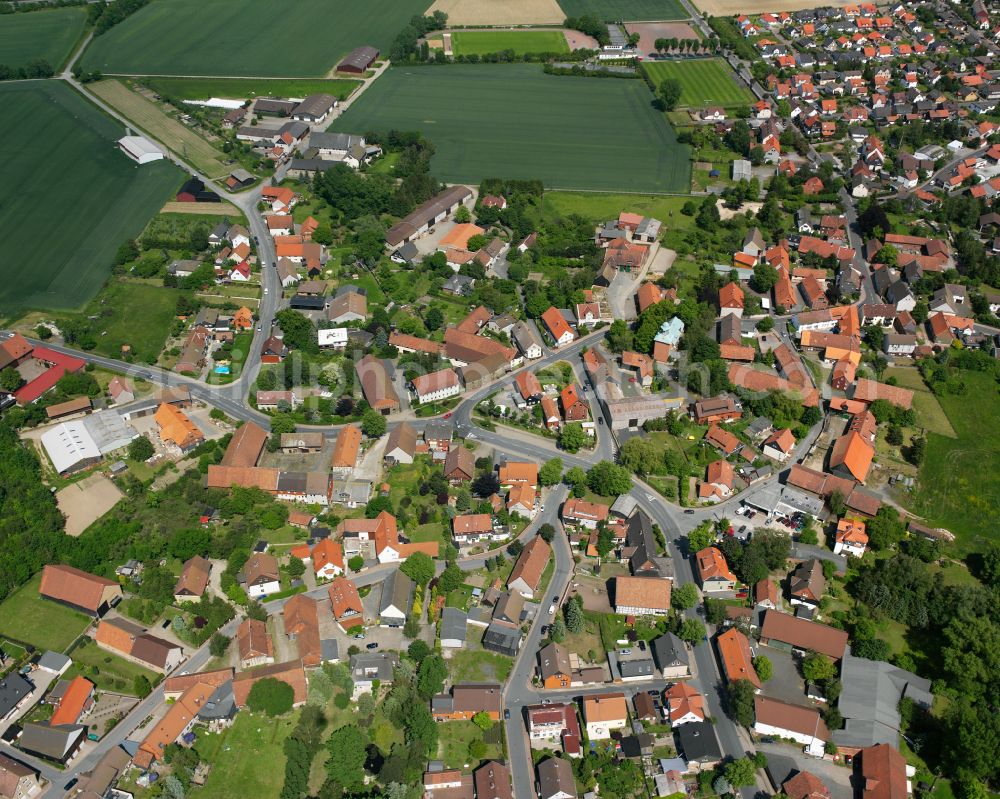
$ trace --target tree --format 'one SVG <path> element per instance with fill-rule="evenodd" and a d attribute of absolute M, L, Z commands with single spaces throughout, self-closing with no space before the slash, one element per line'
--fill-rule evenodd
<path fill-rule="evenodd" d="M 513 558 L 518 558 L 525 547 L 519 539 L 515 539 L 506 547 L 508 554 Z"/>
<path fill-rule="evenodd" d="M 671 605 L 678 610 L 686 610 L 695 606 L 698 601 L 698 592 L 696 586 L 692 583 L 685 583 L 674 589 L 671 595 Z"/>
<path fill-rule="evenodd" d="M 542 538 L 547 543 L 551 543 L 555 534 L 555 529 L 551 523 L 544 523 L 539 528 L 537 532 L 538 536 Z"/>
<path fill-rule="evenodd" d="M 231 639 L 220 632 L 215 632 L 210 640 L 210 652 L 213 657 L 221 657 L 225 655 L 230 645 Z"/>
<path fill-rule="evenodd" d="M 716 534 L 712 526 L 710 521 L 706 521 L 693 530 L 688 533 L 687 537 L 688 549 L 690 554 L 696 553 L 714 544 L 716 538 Z"/>
<path fill-rule="evenodd" d="M 349 791 L 361 788 L 364 783 L 364 765 L 366 757 L 366 736 L 356 724 L 349 724 L 335 730 L 328 740 L 327 747 L 329 754 L 326 764 L 327 775 L 333 781 Z"/>
<path fill-rule="evenodd" d="M 658 88 L 658 98 L 664 110 L 669 111 L 673 111 L 680 100 L 683 90 L 683 84 L 678 79 L 668 78 L 661 82 Z"/>
<path fill-rule="evenodd" d="M 694 644 L 702 640 L 706 634 L 706 630 L 704 625 L 698 618 L 685 618 L 681 624 L 680 628 L 677 634 L 679 638 L 689 643 Z"/>
<path fill-rule="evenodd" d="M 832 660 L 825 656 L 817 652 L 811 652 L 802 660 L 802 672 L 805 679 L 814 683 L 823 681 L 836 676 L 836 667 Z"/>
<path fill-rule="evenodd" d="M 403 630 L 404 636 L 411 639 L 415 639 L 419 636 L 421 628 L 420 620 L 416 616 L 411 614 L 407 618 L 404 624 Z"/>
<path fill-rule="evenodd" d="M 632 480 L 628 470 L 623 467 L 608 461 L 601 461 L 587 471 L 587 484 L 593 492 L 601 496 L 614 496 L 628 493 L 632 487 Z"/>
<path fill-rule="evenodd" d="M 20 387 L 23 381 L 17 369 L 11 366 L 9 366 L 0 371 L 0 388 L 9 393 L 12 393 Z"/>
<path fill-rule="evenodd" d="M 354 555 L 348 561 L 348 566 L 351 571 L 356 572 L 360 572 L 364 567 L 364 558 L 360 555 Z"/>
<path fill-rule="evenodd" d="M 412 579 L 418 585 L 423 586 L 427 584 L 434 575 L 435 569 L 433 560 L 430 556 L 423 552 L 416 552 L 408 557 L 404 563 L 400 567 L 400 571 Z"/>
<path fill-rule="evenodd" d="M 724 774 L 729 783 L 736 788 L 753 785 L 756 781 L 756 776 L 757 766 L 754 760 L 748 757 L 744 757 L 729 763 L 724 767 Z"/>
<path fill-rule="evenodd" d="M 556 616 L 549 630 L 549 636 L 552 641 L 556 643 L 561 643 L 565 638 L 567 630 L 564 620 L 561 616 Z"/>
<path fill-rule="evenodd" d="M 758 292 L 763 293 L 770 292 L 778 280 L 778 274 L 775 267 L 765 261 L 758 264 L 754 267 L 753 276 L 751 283 L 753 289 Z"/>
<path fill-rule="evenodd" d="M 474 738 L 469 742 L 468 749 L 469 756 L 472 761 L 477 762 L 485 756 L 487 749 L 485 742 L 479 738 Z"/>
<path fill-rule="evenodd" d="M 376 410 L 370 408 L 362 415 L 361 427 L 364 434 L 371 438 L 377 438 L 383 435 L 386 431 L 387 423 L 385 417 Z"/>
<path fill-rule="evenodd" d="M 282 715 L 290 711 L 294 702 L 294 692 L 292 686 L 286 682 L 273 678 L 265 678 L 253 683 L 247 698 L 247 706 L 253 712 L 262 712 L 271 717 Z"/>
<path fill-rule="evenodd" d="M 305 572 L 305 564 L 300 558 L 292 557 L 285 568 L 286 571 L 292 579 L 297 579 L 303 576 Z"/>
<path fill-rule="evenodd" d="M 567 630 L 571 633 L 576 634 L 583 632 L 585 625 L 585 618 L 580 603 L 573 597 L 563 609 L 563 613 Z"/>
<path fill-rule="evenodd" d="M 613 352 L 618 353 L 631 349 L 633 345 L 633 334 L 625 321 L 617 319 L 609 326 L 606 338 L 607 345 Z"/>
<path fill-rule="evenodd" d="M 741 726 L 748 727 L 753 726 L 755 718 L 754 704 L 755 688 L 749 680 L 741 679 L 729 684 L 727 691 L 726 711 L 730 718 Z"/>
<path fill-rule="evenodd" d="M 414 662 L 419 663 L 432 652 L 429 646 L 425 641 L 419 639 L 412 642 L 407 649 L 407 653 Z"/>
<path fill-rule="evenodd" d="M 487 731 L 493 726 L 493 722 L 488 713 L 484 711 L 480 711 L 471 718 L 472 722 L 483 731 Z"/>
<path fill-rule="evenodd" d="M 712 781 L 712 790 L 718 795 L 730 794 L 734 792 L 732 787 L 723 775 L 719 775 Z"/>
<path fill-rule="evenodd" d="M 147 460 L 153 456 L 155 452 L 154 446 L 146 435 L 140 435 L 129 443 L 127 453 L 130 460 L 142 462 Z"/>
<path fill-rule="evenodd" d="M 548 460 L 543 464 L 539 472 L 539 479 L 542 486 L 551 486 L 560 482 L 562 475 L 563 464 L 561 459 L 557 457 Z"/>
<path fill-rule="evenodd" d="M 444 322 L 444 317 L 443 313 L 439 308 L 432 306 L 426 313 L 424 317 L 424 324 L 428 331 L 432 332 L 439 329 Z"/>
<path fill-rule="evenodd" d="M 773 675 L 773 666 L 769 658 L 763 654 L 753 659 L 753 664 L 758 676 L 763 683 L 771 679 Z"/>
<path fill-rule="evenodd" d="M 447 665 L 441 656 L 436 654 L 431 654 L 421 660 L 418 671 L 417 688 L 419 694 L 426 700 L 439 693 L 443 690 L 445 680 L 448 675 Z"/>
<path fill-rule="evenodd" d="M 151 691 L 151 686 L 149 680 L 143 675 L 140 674 L 135 676 L 133 683 L 133 690 L 135 695 L 141 698 L 148 696 Z"/>
<path fill-rule="evenodd" d="M 439 589 L 442 594 L 447 594 L 459 588 L 464 583 L 464 574 L 458 566 L 454 563 L 449 563 L 440 576 L 437 584 Z"/>
<path fill-rule="evenodd" d="M 576 453 L 581 448 L 589 443 L 590 439 L 580 422 L 574 422 L 566 424 L 561 428 L 558 439 L 558 443 L 561 448 L 571 453 Z"/>

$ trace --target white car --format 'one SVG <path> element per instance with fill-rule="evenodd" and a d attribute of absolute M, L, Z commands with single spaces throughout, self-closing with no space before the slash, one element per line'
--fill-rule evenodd
<path fill-rule="evenodd" d="M 269 290 L 268 288 L 264 288 L 263 290 L 263 294 L 266 295 L 268 294 Z"/>

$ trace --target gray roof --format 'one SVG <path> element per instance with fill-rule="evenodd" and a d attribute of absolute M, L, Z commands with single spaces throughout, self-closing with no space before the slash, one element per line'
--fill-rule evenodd
<path fill-rule="evenodd" d="M 465 612 L 457 608 L 445 607 L 441 615 L 440 637 L 442 640 L 447 639 L 452 639 L 464 641 L 466 637 L 467 622 L 468 618 Z"/>
<path fill-rule="evenodd" d="M 21 673 L 12 673 L 0 681 L 0 718 L 4 717 L 28 695 L 32 692 L 33 686 Z"/>
<path fill-rule="evenodd" d="M 633 657 L 618 660 L 618 666 L 619 672 L 622 678 L 642 677 L 652 677 L 655 671 L 655 665 L 653 661 L 651 653 L 647 653 L 645 657 Z"/>
<path fill-rule="evenodd" d="M 762 435 L 773 429 L 773 423 L 768 417 L 757 417 L 750 422 L 747 427 L 745 432 L 749 435 L 754 436 Z"/>
<path fill-rule="evenodd" d="M 59 725 L 53 728 L 47 724 L 35 723 L 26 723 L 23 728 L 19 744 L 22 749 L 31 753 L 38 754 L 62 762 L 74 747 L 76 743 L 86 732 L 86 726 L 80 725 Z"/>
<path fill-rule="evenodd" d="M 52 651 L 46 651 L 40 658 L 38 662 L 39 667 L 56 673 L 60 672 L 70 665 L 73 661 L 68 656 Z"/>
<path fill-rule="evenodd" d="M 139 436 L 138 431 L 125 421 L 123 417 L 113 410 L 106 409 L 98 411 L 84 418 L 83 424 L 92 437 L 102 455 L 128 445 L 131 441 Z"/>
<path fill-rule="evenodd" d="M 658 666 L 661 670 L 671 667 L 682 665 L 686 667 L 690 664 L 687 650 L 683 642 L 675 635 L 669 632 L 651 641 L 651 647 Z"/>
<path fill-rule="evenodd" d="M 541 346 L 541 343 L 537 334 L 532 326 L 525 322 L 521 322 L 514 328 L 513 337 L 515 342 L 522 352 L 525 352 L 534 345 Z"/>
<path fill-rule="evenodd" d="M 322 117 L 334 107 L 336 100 L 332 95 L 324 93 L 308 95 L 304 100 L 295 107 L 293 111 L 293 116 L 303 115 L 317 117 Z"/>
<path fill-rule="evenodd" d="M 350 657 L 350 666 L 354 680 L 363 679 L 379 679 L 382 683 L 391 682 L 393 675 L 393 670 L 400 660 L 396 653 L 360 653 Z"/>
<path fill-rule="evenodd" d="M 355 145 L 365 145 L 364 137 L 352 134 L 321 131 L 311 133 L 309 140 L 309 147 L 324 150 L 344 151 L 345 152 Z"/>
<path fill-rule="evenodd" d="M 470 287 L 475 283 L 475 279 L 466 275 L 456 274 L 448 278 L 442 286 L 442 289 L 448 291 L 455 293 L 461 293 L 466 287 Z"/>
<path fill-rule="evenodd" d="M 236 706 L 231 679 L 216 688 L 203 705 L 198 711 L 198 717 L 204 721 L 220 720 L 232 718 L 236 712 Z"/>
<path fill-rule="evenodd" d="M 681 725 L 677 728 L 677 735 L 679 743 L 679 748 L 688 762 L 696 761 L 707 763 L 716 762 L 723 759 L 713 724 L 708 720 L 699 722 L 694 722 Z"/>
<path fill-rule="evenodd" d="M 885 662 L 854 657 L 848 648 L 842 662 L 841 678 L 843 686 L 837 707 L 846 720 L 845 729 L 831 732 L 834 742 L 842 746 L 858 746 L 865 747 L 883 743 L 898 747 L 900 722 L 898 707 L 900 699 L 905 697 L 928 709 L 934 701 L 931 692 L 931 681 Z"/>
<path fill-rule="evenodd" d="M 375 48 L 371 46 L 360 46 L 349 53 L 337 67 L 352 66 L 361 69 L 366 69 L 379 57 L 379 51 Z"/>
<path fill-rule="evenodd" d="M 618 497 L 611 506 L 610 512 L 624 518 L 629 518 L 638 505 L 637 500 L 629 494 L 623 494 Z"/>
<path fill-rule="evenodd" d="M 321 645 L 321 658 L 323 662 L 339 661 L 339 645 L 337 639 L 322 639 L 320 643 Z"/>
<path fill-rule="evenodd" d="M 414 584 L 412 580 L 396 568 L 383 582 L 379 608 L 380 614 L 392 606 L 406 614 L 409 610 L 414 589 Z"/>
<path fill-rule="evenodd" d="M 433 421 L 427 423 L 424 428 L 424 440 L 451 440 L 453 436 L 453 426 L 451 422 L 445 421 Z"/>
<path fill-rule="evenodd" d="M 483 636 L 482 643 L 485 649 L 511 655 L 515 654 L 519 648 L 521 635 L 519 627 L 510 625 L 503 622 L 494 620 L 490 624 Z"/>

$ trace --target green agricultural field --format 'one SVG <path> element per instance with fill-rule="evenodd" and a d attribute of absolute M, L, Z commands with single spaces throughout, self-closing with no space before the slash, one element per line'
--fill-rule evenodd
<path fill-rule="evenodd" d="M 368 44 L 386 53 L 395 37 L 413 15 L 425 12 L 428 0 L 369 0 L 363 3 L 331 3 L 327 0 L 293 0 L 289 3 L 274 3 L 269 0 L 156 0 L 93 41 L 82 59 L 84 67 L 110 73 L 150 75 L 261 77 L 318 77 L 326 75 L 351 49 Z"/>
<path fill-rule="evenodd" d="M 183 181 L 183 174 L 169 162 L 162 161 L 139 167 L 118 150 L 114 143 L 125 130 L 62 82 L 9 83 L 0 87 L 0 117 L 7 119 L 8 143 L 19 156 L 8 160 L 0 186 L 0 280 L 0 316 L 31 308 L 64 309 L 79 307 L 96 293 L 108 276 L 116 249 L 122 242 L 136 235 Z"/>
<path fill-rule="evenodd" d="M 32 644 L 41 649 L 49 649 L 61 652 L 86 630 L 91 621 L 88 617 L 67 607 L 40 597 L 39 592 L 41 577 L 40 573 L 0 603 L 0 635 L 8 636 L 16 640 Z"/>
<path fill-rule="evenodd" d="M 748 104 L 754 98 L 746 87 L 737 82 L 737 78 L 725 61 L 719 58 L 709 58 L 680 61 L 660 61 L 643 63 L 642 68 L 656 85 L 669 78 L 678 79 L 683 87 L 679 106 L 697 108 L 712 106 L 730 107 Z"/>
<path fill-rule="evenodd" d="M 206 100 L 213 97 L 228 99 L 249 99 L 257 96 L 304 97 L 311 94 L 328 93 L 342 100 L 347 98 L 361 83 L 351 79 L 268 79 L 248 80 L 229 78 L 182 78 L 150 77 L 140 81 L 160 95 L 178 100 Z"/>
<path fill-rule="evenodd" d="M 25 66 L 34 59 L 44 59 L 57 72 L 80 37 L 85 25 L 87 13 L 82 7 L 69 7 L 49 10 L 0 15 L 0 64 L 15 68 Z"/>
<path fill-rule="evenodd" d="M 1000 427 L 983 421 L 1000 418 L 1000 399 L 995 382 L 987 373 L 963 371 L 962 377 L 968 387 L 964 395 L 947 395 L 937 398 L 958 438 L 953 438 L 934 433 L 928 433 L 925 459 L 919 475 L 919 483 L 909 503 L 910 509 L 924 517 L 933 525 L 945 527 L 956 535 L 956 543 L 961 551 L 982 550 L 990 540 L 996 541 L 995 524 L 996 509 L 1000 506 Z"/>
<path fill-rule="evenodd" d="M 567 17 L 577 17 L 589 14 L 606 21 L 666 21 L 688 19 L 689 15 L 678 0 L 557 0 Z"/>
<path fill-rule="evenodd" d="M 431 167 L 436 177 L 447 182 L 478 182 L 485 177 L 540 179 L 549 188 L 659 192 L 688 192 L 690 181 L 689 147 L 679 144 L 671 127 L 652 105 L 652 97 L 644 81 L 545 75 L 540 66 L 528 64 L 504 65 L 455 65 L 444 69 L 394 68 L 380 78 L 331 126 L 331 130 L 351 132 L 370 130 L 420 130 L 437 148 Z"/>
<path fill-rule="evenodd" d="M 452 48 L 455 55 L 489 54 L 512 49 L 518 56 L 527 53 L 569 53 L 569 48 L 562 31 L 461 31 L 452 34 Z"/>

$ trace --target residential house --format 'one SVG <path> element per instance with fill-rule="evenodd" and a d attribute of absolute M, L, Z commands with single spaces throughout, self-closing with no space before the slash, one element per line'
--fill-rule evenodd
<path fill-rule="evenodd" d="M 508 589 L 515 591 L 528 598 L 532 598 L 540 586 L 540 582 L 552 552 L 550 545 L 541 536 L 537 536 L 526 545 L 517 560 L 507 582 Z"/>
<path fill-rule="evenodd" d="M 689 653 L 684 642 L 672 633 L 667 632 L 652 641 L 650 645 L 658 668 L 664 679 L 679 679 L 690 675 Z"/>
<path fill-rule="evenodd" d="M 474 771 L 475 794 L 477 799 L 514 799 L 510 767 L 496 760 L 490 760 Z"/>
<path fill-rule="evenodd" d="M 572 329 L 566 320 L 557 308 L 551 307 L 541 315 L 541 320 L 544 325 L 546 330 L 552 338 L 556 347 L 560 347 L 570 343 L 575 339 L 575 335 Z"/>
<path fill-rule="evenodd" d="M 200 555 L 195 555 L 184 563 L 180 576 L 174 590 L 175 603 L 193 602 L 199 600 L 207 588 L 212 567 L 211 563 Z"/>
<path fill-rule="evenodd" d="M 6 799 L 25 799 L 36 794 L 40 791 L 39 773 L 33 768 L 20 761 L 10 757 L 6 754 L 0 753 L 0 795 Z"/>
<path fill-rule="evenodd" d="M 624 693 L 606 693 L 583 696 L 583 716 L 586 728 L 587 738 L 593 741 L 610 739 L 612 731 L 619 730 L 626 727 L 628 719 L 628 712 L 626 699 Z"/>
<path fill-rule="evenodd" d="M 795 775 L 782 784 L 782 793 L 789 799 L 830 799 L 830 791 L 817 776 L 808 771 L 798 771 Z"/>
<path fill-rule="evenodd" d="M 364 624 L 364 608 L 357 588 L 354 582 L 346 577 L 340 576 L 334 579 L 328 587 L 328 593 L 334 618 L 344 631 L 349 633 L 351 629 Z"/>
<path fill-rule="evenodd" d="M 548 689 L 569 688 L 572 683 L 572 670 L 568 650 L 560 644 L 550 643 L 538 651 L 539 675 L 543 687 Z"/>
<path fill-rule="evenodd" d="M 144 667 L 165 674 L 171 672 L 181 664 L 184 658 L 182 647 L 174 643 L 149 634 L 141 627 L 120 617 L 101 621 L 95 633 L 95 640 L 98 645 Z"/>
<path fill-rule="evenodd" d="M 730 569 L 724 557 L 719 549 L 715 547 L 708 547 L 696 553 L 696 564 L 699 582 L 704 593 L 715 593 L 731 591 L 735 590 L 737 579 Z"/>
<path fill-rule="evenodd" d="M 411 382 L 411 387 L 419 403 L 437 402 L 458 395 L 463 391 L 457 372 L 450 367 L 423 375 L 416 376 Z"/>
<path fill-rule="evenodd" d="M 860 558 L 865 554 L 869 539 L 866 531 L 866 523 L 860 520 L 845 518 L 838 521 L 835 539 L 834 554 L 845 554 Z"/>
<path fill-rule="evenodd" d="M 696 402 L 693 406 L 693 416 L 696 423 L 713 425 L 722 422 L 740 419 L 742 415 L 742 409 L 740 403 L 735 398 L 728 396 L 717 396 Z"/>
<path fill-rule="evenodd" d="M 337 436 L 331 458 L 331 472 L 335 477 L 346 478 L 351 476 L 357 464 L 362 436 L 361 428 L 354 424 L 349 424 L 342 427 Z"/>
<path fill-rule="evenodd" d="M 400 403 L 385 363 L 369 354 L 356 363 L 355 368 L 365 398 L 370 406 L 384 415 L 399 411 Z"/>
<path fill-rule="evenodd" d="M 383 458 L 393 464 L 412 464 L 415 456 L 417 444 L 417 432 L 408 422 L 401 422 L 389 432 Z"/>
<path fill-rule="evenodd" d="M 615 594 L 614 605 L 616 613 L 628 615 L 665 615 L 669 612 L 672 580 L 658 577 L 634 576 L 620 576 L 615 578 Z"/>
<path fill-rule="evenodd" d="M 592 530 L 596 530 L 600 522 L 608 520 L 609 506 L 584 500 L 579 498 L 571 497 L 564 502 L 561 511 L 561 517 L 564 525 L 576 526 Z"/>
<path fill-rule="evenodd" d="M 580 397 L 579 393 L 575 384 L 571 383 L 564 388 L 560 394 L 560 401 L 562 408 L 564 421 L 568 423 L 586 421 L 589 417 L 589 407 Z"/>
<path fill-rule="evenodd" d="M 467 546 L 482 541 L 499 540 L 506 537 L 506 533 L 494 527 L 494 521 L 492 516 L 488 514 L 465 514 L 456 516 L 452 520 L 453 539 L 458 546 Z"/>
<path fill-rule="evenodd" d="M 494 721 L 500 720 L 502 706 L 502 685 L 494 683 L 467 683 L 453 685 L 449 694 L 437 695 L 431 699 L 431 710 L 436 722 L 443 722 L 457 720 L 470 720 L 479 713 L 485 713 Z"/>
<path fill-rule="evenodd" d="M 379 622 L 381 626 L 394 627 L 402 627 L 411 608 L 414 594 L 414 582 L 398 569 L 391 572 L 389 576 L 383 581 L 379 609 Z"/>
<path fill-rule="evenodd" d="M 722 754 L 712 721 L 706 719 L 705 721 L 687 723 L 680 726 L 677 731 L 677 739 L 679 746 L 679 752 L 687 763 L 689 770 L 697 772 L 713 768 L 722 760 Z"/>
<path fill-rule="evenodd" d="M 716 644 L 725 676 L 729 682 L 735 682 L 739 680 L 748 680 L 758 691 L 762 686 L 753 664 L 753 657 L 748 637 L 735 628 L 730 628 L 716 636 Z"/>
<path fill-rule="evenodd" d="M 667 707 L 667 715 L 671 726 L 676 727 L 686 724 L 704 721 L 706 717 L 705 700 L 688 682 L 675 682 L 664 690 L 664 701 Z"/>
<path fill-rule="evenodd" d="M 791 605 L 803 605 L 818 608 L 826 588 L 826 581 L 823 573 L 822 562 L 816 558 L 800 563 L 790 576 L 789 581 L 789 592 Z"/>
<path fill-rule="evenodd" d="M 830 739 L 830 733 L 820 712 L 814 707 L 805 707 L 758 695 L 754 697 L 755 713 L 754 731 L 760 735 L 773 736 L 793 740 L 803 745 L 806 753 L 816 757 L 823 757 L 825 750 L 825 745 Z"/>
<path fill-rule="evenodd" d="M 786 428 L 774 432 L 770 437 L 765 440 L 762 449 L 763 454 L 773 460 L 780 462 L 784 462 L 793 453 L 796 443 L 795 437 L 790 429 Z"/>
<path fill-rule="evenodd" d="M 538 763 L 536 767 L 538 782 L 538 799 L 577 799 L 576 782 L 574 776 L 573 769 L 568 760 L 556 757 L 550 757 Z"/>
<path fill-rule="evenodd" d="M 275 557 L 266 553 L 253 553 L 242 569 L 242 581 L 250 598 L 259 599 L 280 590 L 280 581 L 278 563 Z"/>
<path fill-rule="evenodd" d="M 444 476 L 454 485 L 466 482 L 471 482 L 475 475 L 475 459 L 472 451 L 467 449 L 463 446 L 452 446 L 448 451 L 444 463 Z"/>
<path fill-rule="evenodd" d="M 255 619 L 247 618 L 238 626 L 236 635 L 240 668 L 244 670 L 263 665 L 274 663 L 274 654 L 273 645 L 265 622 Z"/>

